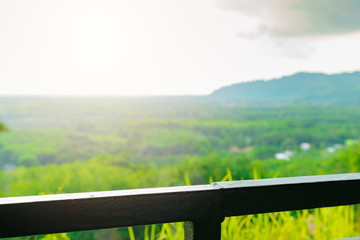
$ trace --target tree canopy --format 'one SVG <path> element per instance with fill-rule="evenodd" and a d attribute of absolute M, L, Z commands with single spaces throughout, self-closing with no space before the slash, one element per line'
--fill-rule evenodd
<path fill-rule="evenodd" d="M 0 133 L 3 132 L 8 131 L 8 129 L 5 124 L 3 124 L 0 120 Z"/>

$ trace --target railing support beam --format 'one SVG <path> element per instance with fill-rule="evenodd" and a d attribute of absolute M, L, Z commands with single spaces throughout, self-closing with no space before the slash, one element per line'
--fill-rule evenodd
<path fill-rule="evenodd" d="M 344 174 L 268 179 L 224 182 L 207 185 L 112 191 L 103 192 L 81 193 L 20 197 L 0 198 L 0 238 L 88 230 L 174 222 L 193 221 L 186 223 L 185 239 L 191 239 L 220 240 L 221 224 L 225 217 L 263 213 L 306 209 L 335 206 L 356 204 L 360 203 L 360 172 L 351 174 Z"/>
<path fill-rule="evenodd" d="M 221 240 L 221 222 L 217 221 L 207 221 L 195 222 L 187 221 L 189 222 L 185 222 L 185 227 L 184 225 L 185 230 L 184 235 L 185 233 L 184 239 L 187 240 Z"/>

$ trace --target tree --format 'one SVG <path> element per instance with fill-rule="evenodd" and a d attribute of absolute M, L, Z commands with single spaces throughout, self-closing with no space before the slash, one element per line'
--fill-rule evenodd
<path fill-rule="evenodd" d="M 9 131 L 8 130 L 8 129 L 5 124 L 3 124 L 0 120 L 0 133 L 3 132 Z"/>

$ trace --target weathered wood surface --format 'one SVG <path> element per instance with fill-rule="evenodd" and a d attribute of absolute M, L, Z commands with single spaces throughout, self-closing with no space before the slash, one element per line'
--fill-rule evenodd
<path fill-rule="evenodd" d="M 117 227 L 192 220 L 197 220 L 211 217 L 211 215 L 219 215 L 219 212 L 213 207 L 217 205 L 219 195 L 213 187 L 209 185 L 194 186 L 116 191 L 72 194 L 67 194 L 40 196 L 7 198 L 0 199 L 0 237 L 6 237 L 39 234 L 85 230 Z"/>
<path fill-rule="evenodd" d="M 0 198 L 0 237 L 7 237 L 63 232 L 151 224 L 169 222 L 190 221 L 194 222 L 193 229 L 205 229 L 207 227 L 201 223 L 220 223 L 224 217 L 249 214 L 343 205 L 360 203 L 360 174 L 339 174 L 331 175 L 241 181 L 215 183 L 210 185 L 128 190 L 101 192 L 51 195 L 5 198 Z"/>

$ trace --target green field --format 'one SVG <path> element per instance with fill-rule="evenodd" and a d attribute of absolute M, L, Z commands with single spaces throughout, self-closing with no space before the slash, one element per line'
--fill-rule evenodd
<path fill-rule="evenodd" d="M 360 134 L 360 108 L 299 105 L 249 106 L 220 104 L 195 97 L 180 97 L 128 98 L 112 97 L 82 98 L 11 97 L 0 100 L 0 120 L 7 126 L 8 131 L 0 124 L 0 197 L 60 193 L 129 189 L 136 188 L 184 185 L 189 181 L 193 184 L 205 184 L 213 181 L 230 180 L 234 180 L 324 174 L 356 172 L 360 171 L 360 146 L 358 142 Z M 226 220 L 223 235 L 225 239 L 239 239 L 240 232 L 244 239 L 282 239 L 270 234 L 283 230 L 283 239 L 323 239 L 325 229 L 314 229 L 323 233 L 315 235 L 304 223 L 315 216 L 318 225 L 328 224 L 335 219 L 350 227 L 336 235 L 327 232 L 327 237 L 346 237 L 359 232 L 356 207 L 349 207 L 344 210 L 328 210 L 334 214 L 324 220 L 325 211 L 318 210 L 254 216 Z M 30 237 L 25 239 L 131 239 L 127 228 L 73 233 L 51 236 Z M 137 239 L 181 239 L 181 224 L 150 227 L 135 227 L 133 231 Z M 292 152 L 288 160 L 275 159 L 275 153 Z M 307 151 L 301 150 L 300 143 L 311 143 L 311 148 Z M 293 238 L 288 234 L 293 234 L 302 238 Z M 250 233 L 245 229 L 255 229 Z M 151 229 L 155 231 L 152 236 Z"/>

